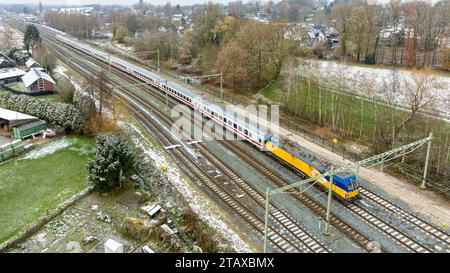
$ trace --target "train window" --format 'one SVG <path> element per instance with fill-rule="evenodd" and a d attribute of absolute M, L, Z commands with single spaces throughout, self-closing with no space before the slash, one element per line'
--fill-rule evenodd
<path fill-rule="evenodd" d="M 211 111 L 211 113 L 214 117 L 215 114 L 214 111 Z"/>
<path fill-rule="evenodd" d="M 241 131 L 242 131 L 242 127 L 240 126 L 238 126 L 238 130 Z"/>
<path fill-rule="evenodd" d="M 248 132 L 245 128 L 244 130 L 244 134 L 247 135 L 248 135 Z"/>
<path fill-rule="evenodd" d="M 226 124 L 227 122 L 227 118 L 225 117 L 224 116 L 223 120 Z"/>
<path fill-rule="evenodd" d="M 232 121 L 228 121 L 228 123 L 231 127 L 232 125 Z"/>
<path fill-rule="evenodd" d="M 236 130 L 237 128 L 237 124 L 235 123 L 234 122 L 233 126 Z"/>
<path fill-rule="evenodd" d="M 259 138 L 259 143 L 261 143 L 261 138 Z"/>

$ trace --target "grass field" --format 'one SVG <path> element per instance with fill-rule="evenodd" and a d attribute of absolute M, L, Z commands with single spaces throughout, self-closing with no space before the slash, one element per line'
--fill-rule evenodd
<path fill-rule="evenodd" d="M 38 96 L 35 98 L 45 100 L 50 100 L 56 102 L 62 102 L 62 101 L 58 94 L 54 93 L 56 94 L 53 94 Z"/>
<path fill-rule="evenodd" d="M 13 159 L 0 164 L 0 243 L 20 232 L 24 227 L 61 203 L 86 187 L 86 180 L 87 172 L 86 167 L 93 143 L 92 138 L 70 137 L 56 139 L 49 143 L 43 144 L 18 158 Z"/>

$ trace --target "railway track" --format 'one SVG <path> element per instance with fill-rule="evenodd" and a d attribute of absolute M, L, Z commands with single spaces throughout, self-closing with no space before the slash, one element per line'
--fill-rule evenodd
<path fill-rule="evenodd" d="M 282 234 L 275 228 L 271 228 L 269 234 L 269 239 L 274 247 L 278 250 L 284 252 L 330 252 L 331 250 L 322 244 L 297 223 L 292 220 L 286 213 L 280 210 L 272 210 L 273 215 L 276 220 L 278 227 L 282 227 Z M 214 177 L 203 171 L 197 166 L 198 162 L 195 162 L 178 150 L 173 150 L 174 157 L 182 161 L 184 166 L 187 166 L 189 170 L 193 172 L 205 185 L 252 226 L 262 234 L 265 226 L 262 217 L 257 215 L 248 209 L 245 205 L 240 203 L 235 197 L 228 193 L 214 181 Z M 140 120 L 144 122 L 146 126 L 151 127 L 153 132 L 159 132 L 158 128 L 150 124 L 148 119 L 140 111 L 132 110 L 136 115 L 140 116 Z M 162 140 L 162 144 L 168 146 L 173 144 L 167 136 L 158 135 L 158 138 Z M 223 169 L 223 165 L 218 168 L 232 177 L 229 169 Z M 120 90 L 130 96 L 135 96 L 125 90 Z M 64 58 L 60 52 L 58 58 Z M 241 178 L 241 185 L 246 184 Z M 168 117 L 164 117 L 165 121 L 168 122 Z M 207 156 L 211 160 L 211 153 Z M 85 65 L 85 69 L 90 70 Z M 285 238 L 289 235 L 289 239 Z M 53 50 L 58 50 L 53 47 Z M 259 198 L 254 198 L 260 200 L 260 195 Z M 236 181 L 236 179 L 231 180 Z"/>
<path fill-rule="evenodd" d="M 375 203 L 384 208 L 388 211 L 397 215 L 401 219 L 405 220 L 417 228 L 421 230 L 422 233 L 427 234 L 433 237 L 438 241 L 450 249 L 450 235 L 435 226 L 404 210 L 392 202 L 382 197 L 366 188 L 361 187 L 360 192 L 361 196 L 365 197 Z"/>
<path fill-rule="evenodd" d="M 432 252 L 431 250 L 394 227 L 381 220 L 363 207 L 354 204 L 350 204 L 346 207 L 364 221 L 368 223 L 384 233 L 410 252 Z M 361 194 L 371 200 L 402 217 L 412 224 L 419 228 L 426 234 L 433 236 L 442 243 L 449 245 L 450 237 L 439 229 L 412 215 L 406 212 L 390 202 L 371 192 L 363 189 Z M 334 226 L 348 235 L 361 246 L 369 250 L 368 247 L 370 240 L 340 220 L 333 216 L 331 222 Z M 313 200 L 305 200 L 305 195 L 294 194 L 297 199 L 302 199 L 301 202 L 320 215 L 325 215 L 325 209 L 319 205 L 315 204 Z M 253 198 L 261 205 L 262 195 L 255 192 L 236 183 Z M 256 168 L 273 181 L 280 183 L 280 179 L 277 179 L 275 174 L 265 171 L 260 167 Z M 284 221 L 288 221 L 289 217 L 279 209 L 278 212 L 272 212 L 272 216 L 279 217 L 287 217 L 279 220 L 279 222 Z M 236 176 L 232 180 L 237 182 Z M 288 223 L 289 227 L 295 223 Z M 306 234 L 302 234 L 301 237 L 304 238 Z M 233 177 L 232 172 L 229 177 Z"/>

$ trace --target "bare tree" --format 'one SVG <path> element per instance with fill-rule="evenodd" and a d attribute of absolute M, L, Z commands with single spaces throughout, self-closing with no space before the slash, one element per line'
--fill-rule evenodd
<path fill-rule="evenodd" d="M 395 128 L 394 136 L 397 136 L 403 128 L 414 120 L 420 112 L 425 112 L 434 111 L 438 97 L 437 96 L 437 90 L 445 88 L 444 84 L 438 80 L 438 76 L 428 68 L 424 70 L 415 70 L 411 73 L 411 77 L 408 77 L 403 80 L 404 87 L 405 99 L 409 109 L 409 112 L 405 119 Z"/>

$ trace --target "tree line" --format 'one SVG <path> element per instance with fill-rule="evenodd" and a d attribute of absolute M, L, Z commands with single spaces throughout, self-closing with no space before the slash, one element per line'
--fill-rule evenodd
<path fill-rule="evenodd" d="M 450 4 L 448 0 L 439 1 L 434 4 L 428 2 L 416 0 L 412 1 L 391 0 L 385 5 L 373 5 L 358 1 L 340 1 L 331 8 L 328 17 L 328 21 L 339 32 L 339 57 L 343 59 L 352 59 L 358 62 L 364 62 L 369 64 L 378 63 L 397 65 L 404 65 L 420 67 L 440 65 L 447 69 L 449 68 L 450 54 L 448 47 L 448 38 L 450 34 L 449 24 Z"/>

